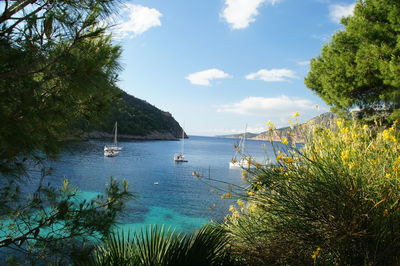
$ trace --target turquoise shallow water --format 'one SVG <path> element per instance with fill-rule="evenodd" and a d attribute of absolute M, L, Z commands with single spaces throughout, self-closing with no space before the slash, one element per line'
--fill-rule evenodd
<path fill-rule="evenodd" d="M 145 219 L 141 223 L 123 224 L 117 227 L 122 228 L 126 231 L 139 231 L 149 225 L 155 224 L 160 225 L 164 225 L 165 228 L 170 228 L 173 230 L 185 232 L 188 231 L 192 231 L 205 224 L 209 222 L 209 219 L 206 217 L 192 217 L 180 214 L 180 213 L 167 208 L 159 207 L 151 206 L 145 216 Z"/>
<path fill-rule="evenodd" d="M 221 200 L 220 194 L 213 192 L 209 182 L 202 182 L 191 175 L 193 171 L 198 172 L 205 176 L 238 185 L 242 184 L 240 169 L 229 169 L 229 164 L 234 153 L 234 145 L 238 140 L 230 139 L 192 136 L 185 141 L 185 155 L 188 160 L 187 163 L 175 163 L 172 156 L 180 150 L 180 141 L 132 141 L 119 143 L 123 148 L 118 157 L 108 158 L 103 156 L 103 146 L 108 142 L 100 141 L 90 141 L 82 143 L 69 143 L 67 151 L 63 152 L 57 161 L 50 164 L 54 171 L 48 179 L 52 184 L 60 184 L 64 178 L 69 178 L 71 185 L 80 187 L 82 199 L 90 199 L 96 197 L 98 193 L 102 193 L 111 176 L 121 179 L 125 178 L 128 182 L 131 190 L 135 195 L 135 199 L 128 202 L 126 212 L 120 217 L 118 227 L 128 230 L 136 230 L 150 224 L 164 225 L 178 231 L 189 232 L 194 230 L 211 221 L 221 221 L 228 212 L 228 206 L 233 202 L 228 200 Z M 272 155 L 272 149 L 268 143 L 259 141 L 247 141 L 248 153 L 256 157 L 259 161 L 263 161 Z M 210 182 L 221 189 L 226 189 L 226 185 Z"/>

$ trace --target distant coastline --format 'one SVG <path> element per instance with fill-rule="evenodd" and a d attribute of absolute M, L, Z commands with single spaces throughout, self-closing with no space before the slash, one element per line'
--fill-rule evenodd
<path fill-rule="evenodd" d="M 334 128 L 334 120 L 337 116 L 331 112 L 327 112 L 320 115 L 308 121 L 298 125 L 293 126 L 293 128 L 289 127 L 285 127 L 276 129 L 271 132 L 267 131 L 262 132 L 258 134 L 252 133 L 246 133 L 246 139 L 251 140 L 280 141 L 284 138 L 288 139 L 291 142 L 302 143 L 306 142 L 307 135 L 312 127 L 317 126 L 329 128 Z M 244 134 L 242 133 L 241 134 L 223 135 L 217 136 L 215 137 L 230 138 L 239 138 Z"/>
<path fill-rule="evenodd" d="M 122 134 L 118 135 L 118 138 L 122 140 L 180 140 L 170 132 L 163 132 L 165 133 L 155 131 L 149 134 L 143 136 L 135 135 L 128 135 Z M 109 133 L 108 133 L 96 131 L 84 134 L 84 138 L 87 139 L 111 139 L 115 136 L 114 135 Z"/>

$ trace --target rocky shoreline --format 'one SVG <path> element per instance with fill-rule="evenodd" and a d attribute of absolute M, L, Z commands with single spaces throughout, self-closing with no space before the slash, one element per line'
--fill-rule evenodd
<path fill-rule="evenodd" d="M 140 136 L 119 134 L 118 137 L 119 140 L 179 140 L 179 138 L 175 137 L 172 133 L 168 132 L 153 132 L 149 134 L 144 136 Z M 107 139 L 109 140 L 114 138 L 114 135 L 109 133 L 102 132 L 96 131 L 94 131 L 89 133 L 85 133 L 83 136 L 84 139 Z"/>

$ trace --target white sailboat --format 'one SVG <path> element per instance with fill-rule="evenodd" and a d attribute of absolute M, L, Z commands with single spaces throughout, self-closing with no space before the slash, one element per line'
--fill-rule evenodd
<path fill-rule="evenodd" d="M 253 158 L 248 156 L 244 156 L 244 155 L 246 151 L 246 145 L 245 145 L 247 129 L 247 125 L 246 124 L 245 130 L 241 138 L 240 139 L 238 146 L 234 155 L 229 165 L 230 168 L 238 168 L 247 169 L 255 167 L 255 165 L 251 162 L 255 160 Z M 240 154 L 242 155 L 239 159 L 238 156 Z"/>
<path fill-rule="evenodd" d="M 119 155 L 119 151 L 111 150 L 105 150 L 104 152 L 104 156 L 109 157 L 115 157 Z"/>
<path fill-rule="evenodd" d="M 122 149 L 122 147 L 118 146 L 117 135 L 118 134 L 117 131 L 117 122 L 115 122 L 115 125 L 113 130 L 114 132 L 114 140 L 112 145 L 105 145 L 104 148 L 104 156 L 110 157 L 114 157 L 117 156 Z"/>
<path fill-rule="evenodd" d="M 182 131 L 182 137 L 181 148 L 181 152 L 177 154 L 174 155 L 174 161 L 177 162 L 187 162 L 189 161 L 185 159 L 184 152 L 184 144 L 185 134 L 183 128 Z"/>

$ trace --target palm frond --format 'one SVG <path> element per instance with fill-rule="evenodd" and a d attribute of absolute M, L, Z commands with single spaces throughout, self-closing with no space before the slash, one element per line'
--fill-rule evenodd
<path fill-rule="evenodd" d="M 105 241 L 103 245 L 97 247 L 93 254 L 91 262 L 92 265 L 137 265 L 150 266 L 154 265 L 167 266 L 202 265 L 234 265 L 229 258 L 229 254 L 227 251 L 227 237 L 224 230 L 220 226 L 208 225 L 204 226 L 197 232 L 191 234 L 185 235 L 174 231 L 169 228 L 165 230 L 164 226 L 150 225 L 150 226 L 138 232 L 131 234 L 130 232 L 126 233 L 122 230 L 113 234 Z"/>

